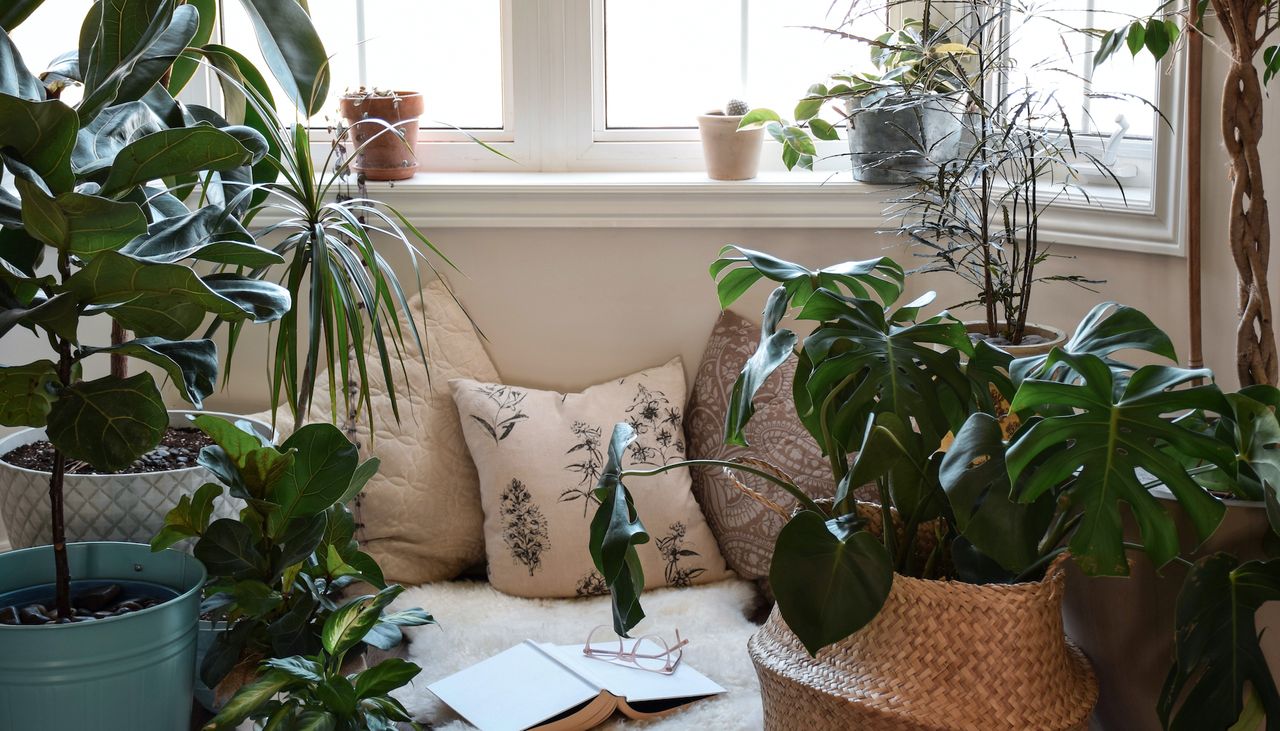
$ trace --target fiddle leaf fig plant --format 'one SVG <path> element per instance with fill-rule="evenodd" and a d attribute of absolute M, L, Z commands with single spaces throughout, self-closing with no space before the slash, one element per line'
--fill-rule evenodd
<path fill-rule="evenodd" d="M 151 372 L 84 379 L 82 365 L 94 356 L 125 356 L 160 366 L 173 380 L 181 396 L 197 407 L 214 389 L 218 364 L 213 341 L 189 338 L 207 318 L 233 323 L 278 321 L 292 307 L 288 289 L 233 271 L 211 275 L 198 264 L 215 256 L 281 263 L 284 258 L 243 238 L 230 248 L 148 249 L 139 243 L 158 239 L 192 215 L 221 218 L 226 210 L 204 200 L 192 211 L 165 181 L 245 171 L 261 159 L 267 147 L 261 134 L 243 126 L 210 124 L 190 118 L 158 82 L 194 32 L 199 12 L 194 5 L 121 1 L 111 14 L 95 3 L 85 21 L 79 55 L 69 72 L 86 89 L 82 101 L 73 108 L 56 98 L 61 82 L 47 86 L 31 72 L 5 31 L 0 29 L 0 151 L 6 188 L 0 195 L 0 335 L 22 326 L 47 341 L 50 357 L 0 366 L 0 424 L 44 427 L 55 451 L 50 480 L 58 616 L 71 617 L 61 488 L 69 460 L 81 460 L 101 470 L 122 470 L 157 444 L 169 422 L 161 394 Z M 81 323 L 99 315 L 135 333 L 133 338 L 107 344 L 86 340 Z"/>
<path fill-rule="evenodd" d="M 166 517 L 166 525 L 151 543 L 159 551 L 185 539 L 194 538 L 194 554 L 210 572 L 202 614 L 229 627 L 217 634 L 200 670 L 203 682 L 214 688 L 238 667 L 245 674 L 265 659 L 336 651 L 327 646 L 327 623 L 336 612 L 350 617 L 361 600 L 343 601 L 342 590 L 359 580 L 383 592 L 389 588 L 376 561 L 361 550 L 354 537 L 356 526 L 347 504 L 378 470 L 377 457 L 360 462 L 357 447 L 328 422 L 304 425 L 278 446 L 261 437 L 247 421 L 236 425 L 212 415 L 201 415 L 193 422 L 216 443 L 203 449 L 198 461 L 222 483 L 205 485 L 190 499 L 184 498 Z M 402 640 L 400 627 L 426 624 L 431 618 L 419 608 L 373 617 L 344 630 L 357 641 L 389 650 Z M 224 518 L 210 522 L 213 502 L 225 494 L 245 502 L 238 519 Z"/>
<path fill-rule="evenodd" d="M 1016 360 L 986 342 L 972 344 L 962 324 L 945 312 L 927 316 L 928 296 L 901 305 L 902 270 L 884 258 L 815 271 L 754 252 L 726 249 L 712 268 L 725 307 L 763 278 L 778 283 L 766 306 L 761 343 L 740 374 L 725 427 L 727 440 L 742 443 L 752 397 L 768 375 L 790 356 L 798 359 L 793 395 L 799 416 L 829 459 L 837 490 L 834 501 L 818 503 L 778 473 L 731 461 L 693 460 L 652 470 L 630 469 L 614 459 L 599 481 L 591 544 L 593 560 L 614 594 L 614 630 L 625 634 L 644 616 L 638 600 L 644 588 L 633 547 L 648 538 L 625 483 L 632 479 L 691 464 L 711 464 L 761 475 L 796 496 L 799 508 L 777 537 L 769 579 L 783 619 L 811 653 L 853 634 L 878 614 L 898 575 L 979 583 L 1037 581 L 1057 556 L 1069 551 L 1086 574 L 1127 575 L 1126 549 L 1144 550 L 1158 567 L 1178 559 L 1173 518 L 1149 492 L 1158 483 L 1169 487 L 1201 539 L 1212 533 L 1223 515 L 1223 505 L 1198 481 L 1210 477 L 1241 495 L 1249 489 L 1240 474 L 1270 474 L 1270 463 L 1258 460 L 1256 410 L 1231 406 L 1250 396 L 1222 394 L 1208 371 L 1182 369 L 1170 364 L 1131 366 L 1117 357 L 1125 351 L 1145 351 L 1147 359 L 1174 356 L 1169 339 L 1137 310 L 1104 302 L 1088 314 L 1067 346 L 1044 357 Z M 1142 530 L 1140 543 L 1128 543 L 1121 530 L 1119 502 L 1126 502 Z M 854 487 L 875 484 L 880 504 L 860 504 L 852 498 Z M 814 327 L 803 339 L 781 325 L 786 313 Z M 619 455 L 633 435 L 622 423 L 615 430 L 611 450 Z M 1204 431 L 1204 414 L 1216 417 L 1216 430 Z"/>

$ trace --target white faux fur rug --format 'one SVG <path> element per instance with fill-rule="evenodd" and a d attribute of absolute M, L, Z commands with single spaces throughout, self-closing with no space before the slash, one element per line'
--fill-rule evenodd
<path fill-rule="evenodd" d="M 516 598 L 497 592 L 484 582 L 446 582 L 408 589 L 392 608 L 420 606 L 433 615 L 440 625 L 407 630 L 410 658 L 424 669 L 411 686 L 395 694 L 421 722 L 446 731 L 461 731 L 470 727 L 426 689 L 427 685 L 528 639 L 561 644 L 581 643 L 594 625 L 610 623 L 609 598 L 542 600 Z M 642 598 L 647 617 L 636 631 L 673 636 L 676 628 L 690 641 L 683 660 L 727 689 L 727 694 L 698 702 L 672 715 L 650 723 L 631 722 L 617 715 L 604 729 L 644 728 L 648 731 L 679 729 L 754 730 L 764 726 L 757 678 L 746 648 L 747 639 L 758 628 L 748 620 L 760 599 L 753 583 L 732 580 L 684 589 L 660 589 L 646 592 Z M 500 689 L 495 689 L 494 702 L 503 703 Z"/>

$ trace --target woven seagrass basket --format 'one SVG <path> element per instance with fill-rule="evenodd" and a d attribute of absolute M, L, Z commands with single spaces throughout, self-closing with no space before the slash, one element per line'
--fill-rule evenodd
<path fill-rule="evenodd" d="M 766 727 L 772 731 L 843 729 L 874 731 L 1063 731 L 1085 729 L 1099 689 L 1085 655 L 1065 638 L 1060 611 L 1064 589 L 1064 573 L 1056 564 L 1041 582 L 981 585 L 895 576 L 891 593 L 878 616 L 858 632 L 811 657 L 775 608 L 766 623 L 747 643 L 760 680 Z"/>

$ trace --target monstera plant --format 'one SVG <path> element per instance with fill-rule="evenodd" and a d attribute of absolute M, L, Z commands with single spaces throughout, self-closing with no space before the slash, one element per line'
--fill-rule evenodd
<path fill-rule="evenodd" d="M 638 600 L 645 583 L 634 548 L 649 539 L 625 483 L 634 478 L 699 462 L 750 472 L 784 487 L 800 504 L 777 538 L 769 579 L 783 619 L 810 653 L 850 636 L 878 615 L 897 576 L 949 579 L 978 584 L 1036 581 L 1061 554 L 1068 552 L 1088 575 L 1126 575 L 1126 550 L 1144 550 L 1157 567 L 1181 560 L 1173 516 L 1149 491 L 1158 484 L 1168 487 L 1201 541 L 1215 530 L 1225 508 L 1209 487 L 1243 496 L 1271 492 L 1277 464 L 1269 448 L 1280 442 L 1275 390 L 1223 394 L 1208 371 L 1178 368 L 1171 341 L 1140 311 L 1107 302 L 1094 308 L 1063 347 L 1050 354 L 1016 360 L 982 341 L 972 345 L 963 325 L 948 314 L 922 315 L 932 296 L 898 305 L 904 282 L 903 270 L 888 258 L 813 270 L 754 251 L 726 249 L 711 268 L 726 308 L 762 278 L 778 283 L 765 308 L 760 345 L 745 366 L 730 397 L 725 440 L 742 445 L 754 394 L 777 367 L 795 356 L 794 400 L 800 419 L 827 455 L 837 487 L 834 502 L 816 502 L 779 473 L 751 464 L 699 460 L 644 471 L 623 467 L 623 455 L 634 434 L 624 422 L 615 428 L 608 463 L 595 492 L 601 503 L 592 525 L 591 551 L 613 594 L 615 630 L 625 634 L 644 616 Z M 1263 698 L 1274 698 L 1274 686 L 1259 678 L 1251 608 L 1280 589 L 1272 580 L 1204 602 L 1213 589 L 1274 571 L 1268 565 L 1217 558 L 1194 570 L 1180 606 L 1179 663 L 1170 680 L 1171 696 L 1199 709 L 1203 694 L 1237 692 L 1249 678 Z M 1207 624 L 1241 629 L 1240 654 L 1218 653 L 1204 646 Z M 880 505 L 857 504 L 852 489 L 870 482 L 878 488 Z M 804 339 L 780 324 L 788 313 L 815 326 Z M 1121 358 L 1128 350 L 1169 363 L 1134 367 Z M 1140 527 L 1140 542 L 1124 535 L 1121 503 Z"/>

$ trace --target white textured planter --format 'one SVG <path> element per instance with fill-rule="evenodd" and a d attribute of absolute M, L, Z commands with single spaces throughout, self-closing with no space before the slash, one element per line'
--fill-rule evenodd
<path fill-rule="evenodd" d="M 148 543 L 164 524 L 164 517 L 184 495 L 191 495 L 204 483 L 217 480 L 208 470 L 197 465 L 189 468 L 151 473 L 66 475 L 64 486 L 67 541 L 71 542 L 92 541 L 113 541 Z M 6 525 L 9 541 L 14 549 L 50 543 L 49 473 L 18 467 L 0 460 L 0 514 Z M 44 429 L 27 429 L 0 440 L 0 456 L 20 446 L 45 439 Z M 171 427 L 191 427 L 188 416 L 207 413 L 235 421 L 246 417 L 232 414 L 175 410 L 169 412 Z M 223 497 L 214 504 L 214 518 L 234 517 L 238 510 L 239 499 Z M 270 425 L 250 419 L 263 436 L 274 437 Z"/>

